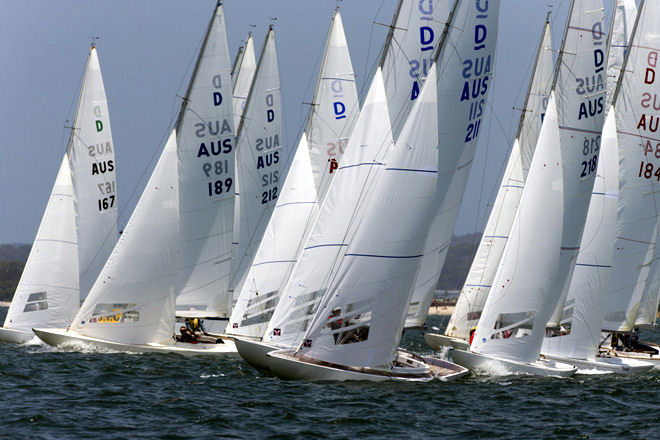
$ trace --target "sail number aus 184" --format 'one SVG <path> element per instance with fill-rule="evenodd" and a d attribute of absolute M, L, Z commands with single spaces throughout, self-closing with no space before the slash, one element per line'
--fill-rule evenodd
<path fill-rule="evenodd" d="M 655 176 L 658 182 L 660 179 L 660 167 L 656 168 L 654 167 L 653 163 L 642 161 L 641 160 L 638 177 L 643 177 L 647 179 L 651 179 Z"/>

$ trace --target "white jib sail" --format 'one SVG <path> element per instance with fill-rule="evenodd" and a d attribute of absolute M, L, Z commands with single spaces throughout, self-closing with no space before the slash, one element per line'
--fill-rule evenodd
<path fill-rule="evenodd" d="M 421 88 L 433 62 L 435 51 L 447 22 L 453 0 L 400 0 L 396 13 L 394 17 L 381 59 L 380 65 L 382 69 L 394 141 L 397 140 L 414 102 L 419 95 Z"/>
<path fill-rule="evenodd" d="M 334 171 L 338 167 L 359 113 L 359 105 L 354 73 L 340 13 L 336 11 L 331 24 L 315 93 L 312 103 L 308 125 L 306 131 L 309 144 L 309 153 L 319 202 L 324 199 Z"/>
<path fill-rule="evenodd" d="M 477 327 L 472 349 L 482 353 L 527 363 L 537 361 L 546 327 L 555 307 L 561 312 L 583 231 L 597 165 L 599 139 L 602 129 L 605 94 L 605 35 L 602 31 L 604 14 L 601 0 L 577 0 L 572 4 L 555 80 L 552 100 L 556 108 L 556 119 L 549 119 L 551 111 L 547 112 L 517 214 L 489 295 Z M 555 127 L 559 133 L 559 149 L 555 135 Z"/>
<path fill-rule="evenodd" d="M 279 294 L 289 276 L 318 212 L 319 200 L 323 200 L 323 195 L 317 195 L 313 169 L 326 176 L 321 178 L 323 185 L 329 185 L 349 135 L 352 131 L 359 111 L 357 96 L 350 58 L 338 10 L 333 18 L 323 63 L 320 72 L 308 126 L 309 136 L 314 139 L 318 158 L 316 170 L 309 156 L 314 153 L 315 148 L 308 148 L 308 136 L 303 133 L 274 211 L 252 265 L 240 290 L 228 327 L 227 333 L 258 337 L 262 337 L 279 298 Z M 327 167 L 331 157 L 335 159 L 332 170 Z M 329 149 L 320 151 L 320 145 Z M 330 158 L 330 147 L 334 150 Z"/>
<path fill-rule="evenodd" d="M 619 193 L 618 216 L 611 281 L 608 295 L 605 318 L 601 328 L 608 330 L 628 331 L 633 328 L 652 267 L 659 225 L 660 191 L 660 147 L 657 140 L 658 118 L 653 112 L 660 109 L 660 78 L 656 78 L 658 71 L 658 55 L 660 51 L 660 31 L 657 20 L 660 9 L 658 2 L 647 1 L 643 4 L 632 44 L 629 50 L 627 62 L 614 107 L 616 114 L 619 151 Z"/>
<path fill-rule="evenodd" d="M 561 328 L 546 336 L 540 353 L 564 357 L 593 360 L 601 337 L 601 325 L 605 310 L 606 294 L 609 286 L 613 252 L 612 243 L 616 232 L 617 212 L 617 202 L 619 186 L 618 172 L 619 165 L 615 115 L 615 111 L 610 111 L 606 117 L 600 145 L 600 158 L 579 254 L 562 315 Z"/>
<path fill-rule="evenodd" d="M 283 284 L 288 277 L 304 242 L 305 231 L 318 212 L 317 198 L 309 156 L 306 136 L 304 132 L 283 186 L 281 194 L 257 252 L 253 263 L 240 290 L 227 327 L 226 333 L 257 338 L 262 337 L 278 302 Z"/>
<path fill-rule="evenodd" d="M 445 333 L 449 336 L 468 339 L 470 330 L 476 326 L 488 294 L 513 223 L 546 110 L 554 71 L 550 27 L 546 21 L 538 52 L 518 130 L 496 198 L 478 248 Z M 412 303 L 424 293 L 428 295 L 420 302 L 420 311 L 408 321 L 412 325 L 421 325 L 425 318 L 442 265 L 428 269 L 429 276 L 419 277 Z M 450 234 L 446 239 L 445 247 L 449 246 Z M 442 260 L 447 253 L 444 249 Z M 429 285 L 423 286 L 424 281 Z"/>
<path fill-rule="evenodd" d="M 27 261 L 4 322 L 4 328 L 29 331 L 34 327 L 65 327 L 69 325 L 79 306 L 79 287 L 77 240 L 74 209 L 73 192 L 68 155 L 65 154 Z"/>
<path fill-rule="evenodd" d="M 229 312 L 227 296 L 231 270 L 231 246 L 234 217 L 235 145 L 234 112 L 230 74 L 231 70 L 226 33 L 226 27 L 222 5 L 218 5 L 214 12 L 187 91 L 177 125 L 178 164 L 181 255 L 179 270 L 180 295 L 177 299 L 177 310 L 184 315 L 188 311 L 200 312 L 207 316 L 228 317 Z"/>
<path fill-rule="evenodd" d="M 633 27 L 637 14 L 637 8 L 635 0 L 615 0 L 609 36 L 607 74 L 607 95 L 606 110 L 610 109 L 615 87 L 618 82 L 630 39 Z"/>
<path fill-rule="evenodd" d="M 231 259 L 231 274 L 230 288 L 233 292 L 239 290 L 255 255 L 281 192 L 282 184 L 280 180 L 284 158 L 282 147 L 282 115 L 279 73 L 274 31 L 271 26 L 267 35 L 244 111 L 244 117 L 238 130 L 236 157 L 237 169 L 237 177 L 239 181 L 240 197 L 237 225 L 238 230 L 234 229 Z M 226 302 L 227 307 L 231 307 L 232 295 Z"/>
<path fill-rule="evenodd" d="M 557 146 L 560 138 L 554 92 L 550 99 L 518 210 L 488 297 L 481 315 L 471 349 L 482 353 L 529 362 L 535 361 L 538 357 L 547 320 L 558 296 L 557 292 L 550 291 L 548 286 L 555 287 L 558 270 L 563 211 L 563 196 L 561 151 Z M 541 230 L 542 239 L 538 238 Z"/>
<path fill-rule="evenodd" d="M 151 343 L 173 344 L 173 323 L 177 290 L 177 272 L 179 249 L 178 220 L 178 192 L 176 134 L 172 131 L 159 160 L 118 242 L 69 329 L 84 335 L 126 344 L 142 344 Z"/>
<path fill-rule="evenodd" d="M 78 259 L 80 283 L 80 302 L 84 300 L 92 286 L 117 240 L 117 224 L 116 165 L 106 97 L 96 49 L 92 46 L 84 77 L 68 150 L 76 214 L 75 218 L 78 240 Z"/>
<path fill-rule="evenodd" d="M 351 236 L 350 232 L 357 226 L 363 213 L 366 202 L 371 196 L 375 185 L 384 168 L 384 161 L 393 147 L 382 72 L 378 68 L 339 168 L 335 172 L 335 176 L 304 248 L 299 256 L 263 337 L 265 341 L 284 346 L 292 346 L 299 342 L 305 333 L 327 286 L 328 278 L 343 256 Z"/>
<path fill-rule="evenodd" d="M 246 41 L 245 46 L 241 49 L 240 56 L 235 65 L 232 74 L 235 127 L 238 127 L 241 118 L 256 69 L 256 62 L 255 58 L 253 37 L 250 32 Z"/>

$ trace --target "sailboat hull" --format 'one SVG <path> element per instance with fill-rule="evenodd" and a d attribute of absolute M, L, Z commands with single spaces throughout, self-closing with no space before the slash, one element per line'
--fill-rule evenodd
<path fill-rule="evenodd" d="M 578 370 L 578 375 L 583 370 L 593 370 L 612 373 L 627 374 L 639 374 L 647 372 L 654 368 L 654 364 L 649 362 L 633 359 L 626 359 L 615 357 L 596 357 L 595 360 L 568 358 L 570 357 L 554 356 L 543 353 L 544 358 L 575 366 Z"/>
<path fill-rule="evenodd" d="M 273 376 L 270 365 L 271 360 L 267 355 L 272 352 L 281 348 L 279 347 L 259 341 L 248 339 L 250 338 L 235 337 L 234 340 L 235 345 L 239 354 L 243 359 L 246 362 L 265 376 Z"/>
<path fill-rule="evenodd" d="M 168 345 L 155 343 L 143 344 L 127 344 L 114 342 L 86 336 L 64 329 L 49 328 L 51 329 L 33 329 L 34 333 L 43 341 L 52 346 L 58 346 L 68 344 L 77 344 L 85 346 L 89 346 L 116 351 L 136 353 L 175 353 L 187 356 L 207 355 L 214 356 L 237 356 L 238 353 L 234 344 L 232 341 L 226 340 L 221 344 L 193 344 L 176 342 L 172 345 Z"/>
<path fill-rule="evenodd" d="M 0 342 L 20 344 L 32 340 L 35 336 L 33 332 L 29 331 L 24 331 L 4 328 L 0 326 Z"/>
<path fill-rule="evenodd" d="M 525 374 L 550 377 L 572 377 L 578 369 L 573 366 L 554 361 L 542 360 L 537 361 L 532 364 L 528 364 L 468 351 L 453 349 L 450 352 L 451 357 L 454 362 L 472 371 L 480 373 L 500 375 L 515 374 Z"/>
<path fill-rule="evenodd" d="M 439 379 L 445 381 L 455 380 L 467 374 L 468 370 L 452 363 L 431 357 L 423 358 L 423 362 L 414 358 L 410 353 L 399 351 L 398 359 L 405 361 L 406 366 L 395 367 L 391 370 L 351 367 L 314 360 L 296 357 L 293 349 L 283 349 L 270 352 L 267 356 L 272 374 L 285 380 L 324 381 L 368 381 L 377 382 L 390 381 L 427 382 L 434 379 Z"/>
<path fill-rule="evenodd" d="M 657 351 L 657 354 L 638 351 L 627 351 L 615 350 L 609 346 L 602 346 L 599 350 L 599 356 L 606 356 L 612 358 L 616 358 L 628 361 L 633 360 L 648 362 L 654 365 L 654 370 L 656 371 L 660 370 L 660 346 L 656 344 L 645 341 L 641 343 Z"/>
<path fill-rule="evenodd" d="M 469 348 L 469 344 L 465 340 L 451 337 L 440 334 L 430 333 L 424 333 L 423 335 L 426 342 L 433 350 L 437 351 L 444 347 L 449 347 L 463 350 L 467 350 Z"/>

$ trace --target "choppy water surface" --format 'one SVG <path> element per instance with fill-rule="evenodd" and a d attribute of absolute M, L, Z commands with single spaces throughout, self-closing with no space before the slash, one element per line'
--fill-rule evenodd
<path fill-rule="evenodd" d="M 0 438 L 50 439 L 111 438 L 121 439 L 184 438 L 459 438 L 660 438 L 660 373 L 640 376 L 581 375 L 571 379 L 542 379 L 525 376 L 471 377 L 454 383 L 400 384 L 287 382 L 262 377 L 239 359 L 186 358 L 175 355 L 145 355 L 57 350 L 39 345 L 19 346 L 0 344 Z M 420 352 L 428 352 L 419 331 L 405 336 L 404 347 Z M 641 335 L 650 340 L 660 340 L 660 333 L 649 331 Z M 443 328 L 447 318 L 431 317 L 430 322 Z M 0 309 L 0 323 L 7 309 Z"/>

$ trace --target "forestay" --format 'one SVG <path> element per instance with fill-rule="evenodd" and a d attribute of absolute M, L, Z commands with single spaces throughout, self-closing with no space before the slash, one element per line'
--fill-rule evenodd
<path fill-rule="evenodd" d="M 153 343 L 171 344 L 175 306 L 179 241 L 178 230 L 178 195 L 176 134 L 173 130 L 139 201 L 118 242 L 69 329 L 84 335 L 126 344 L 138 344 Z"/>
<path fill-rule="evenodd" d="M 239 290 L 255 255 L 281 191 L 282 163 L 284 159 L 282 147 L 282 118 L 280 82 L 274 32 L 271 25 L 259 61 L 238 132 L 236 156 L 240 195 L 237 229 L 234 228 L 231 258 L 231 279 L 226 306 L 230 308 L 234 291 Z"/>
<path fill-rule="evenodd" d="M 447 23 L 453 0 L 400 0 L 381 56 L 380 65 L 382 69 L 394 141 L 397 140 L 414 102 L 419 95 L 421 88 L 433 62 L 436 49 L 441 39 L 441 34 Z"/>
<path fill-rule="evenodd" d="M 190 310 L 203 312 L 205 316 L 228 317 L 229 311 L 227 299 L 231 267 L 231 247 L 234 211 L 235 156 L 234 151 L 234 112 L 230 74 L 231 70 L 226 33 L 226 27 L 222 5 L 218 5 L 211 19 L 182 107 L 176 127 L 179 189 L 179 232 L 181 243 L 181 259 L 179 269 L 179 296 L 176 303 L 180 314 Z"/>
<path fill-rule="evenodd" d="M 81 303 L 87 295 L 117 240 L 117 205 L 114 146 L 112 139 L 106 96 L 104 88 L 96 48 L 92 46 L 86 68 L 75 118 L 68 147 L 75 208 L 75 224 L 77 229 L 80 299 Z"/>
<path fill-rule="evenodd" d="M 317 147 L 333 145 L 333 157 L 329 159 L 325 149 L 317 152 L 317 162 L 310 162 L 310 155 L 314 153 L 314 148 L 308 149 L 308 136 L 303 133 L 272 216 L 261 242 L 253 263 L 241 288 L 227 329 L 228 333 L 256 337 L 262 337 L 279 299 L 279 294 L 291 271 L 318 213 L 318 208 L 322 195 L 317 196 L 313 170 L 325 175 L 324 184 L 329 184 L 344 148 L 343 140 L 347 140 L 359 111 L 355 83 L 352 77 L 352 68 L 339 12 L 334 15 L 322 65 L 308 125 L 309 136 L 313 138 Z M 329 170 L 327 164 L 332 163 L 333 169 Z M 350 72 L 351 80 L 347 74 L 341 72 Z M 340 90 L 341 95 L 333 93 Z"/>
<path fill-rule="evenodd" d="M 264 341 L 284 346 L 292 346 L 298 343 L 307 330 L 326 289 L 331 275 L 336 269 L 363 214 L 366 203 L 373 193 L 375 185 L 384 168 L 384 162 L 393 145 L 382 74 L 378 67 L 340 166 L 336 171 L 334 179 L 304 248 L 299 256 L 263 337 Z"/>
<path fill-rule="evenodd" d="M 604 57 L 605 35 L 602 31 L 603 12 L 602 3 L 596 0 L 577 0 L 572 5 L 548 111 L 545 117 L 528 177 L 510 235 L 506 245 L 472 343 L 472 351 L 521 362 L 529 363 L 537 361 L 546 327 L 554 308 L 563 303 L 581 238 L 596 170 L 605 96 Z"/>
<path fill-rule="evenodd" d="M 64 154 L 62 162 L 30 253 L 4 322 L 5 328 L 31 332 L 31 328 L 44 326 L 65 327 L 69 325 L 79 306 L 79 297 L 78 258 L 72 183 L 68 155 Z"/>
<path fill-rule="evenodd" d="M 655 272 L 653 260 L 658 233 L 658 218 L 660 202 L 660 150 L 657 145 L 658 117 L 652 112 L 660 107 L 658 100 L 657 60 L 660 49 L 660 31 L 657 20 L 660 9 L 659 3 L 650 1 L 643 4 L 634 38 L 629 51 L 625 71 L 619 86 L 620 90 L 615 105 L 619 151 L 619 191 L 618 216 L 611 281 L 607 299 L 606 313 L 602 328 L 607 330 L 630 331 L 634 326 L 650 274 Z"/>
<path fill-rule="evenodd" d="M 546 109 L 554 71 L 550 28 L 547 20 L 543 31 L 520 120 L 517 135 L 512 147 L 497 195 L 482 237 L 455 308 L 445 332 L 447 336 L 468 339 L 470 330 L 475 327 L 480 316 L 511 229 L 536 145 Z M 419 276 L 413 302 L 424 292 L 420 288 L 427 290 L 425 300 L 421 301 L 421 310 L 416 321 L 409 320 L 410 325 L 421 325 L 428 309 L 442 264 L 427 270 L 435 277 Z M 452 231 L 447 230 L 441 260 L 444 261 Z M 454 217 L 458 213 L 460 199 L 453 205 Z"/>

